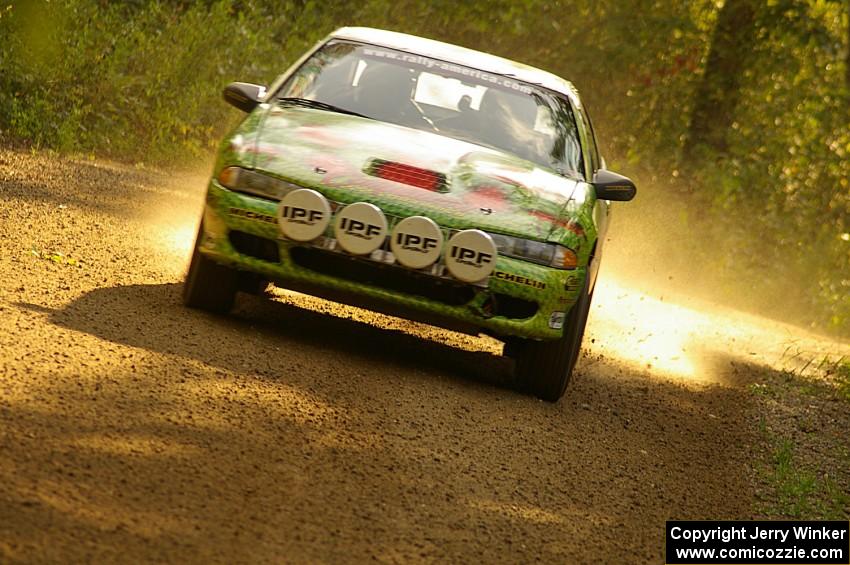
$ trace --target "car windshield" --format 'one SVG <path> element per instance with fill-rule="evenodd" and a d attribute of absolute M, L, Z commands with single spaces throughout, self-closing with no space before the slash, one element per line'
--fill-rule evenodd
<path fill-rule="evenodd" d="M 332 108 L 399 125 L 432 132 L 508 152 L 564 174 L 580 174 L 582 170 L 581 150 L 572 109 L 567 99 L 548 90 L 504 76 L 405 52 L 344 41 L 332 41 L 313 54 L 277 92 L 277 98 L 297 98 L 321 102 L 314 107 L 328 109 Z"/>

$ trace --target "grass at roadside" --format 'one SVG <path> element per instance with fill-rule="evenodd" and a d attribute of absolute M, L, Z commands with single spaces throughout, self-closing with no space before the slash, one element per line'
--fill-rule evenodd
<path fill-rule="evenodd" d="M 761 415 L 759 427 L 763 442 L 755 466 L 759 494 L 755 511 L 759 516 L 774 519 L 850 519 L 850 444 L 847 440 L 847 431 L 850 427 L 850 365 L 843 359 L 827 368 L 818 376 L 803 376 L 793 372 L 760 370 L 761 380 L 749 387 Z"/>
<path fill-rule="evenodd" d="M 847 401 L 850 402 L 850 360 L 837 364 L 836 377 L 836 381 L 838 393 Z"/>
<path fill-rule="evenodd" d="M 850 503 L 850 497 L 832 477 L 819 475 L 814 471 L 803 468 L 795 455 L 795 444 L 787 438 L 773 438 L 774 449 L 769 466 L 766 470 L 766 479 L 775 492 L 773 499 L 767 502 L 761 511 L 769 516 L 797 518 L 838 519 L 848 518 L 847 510 Z"/>

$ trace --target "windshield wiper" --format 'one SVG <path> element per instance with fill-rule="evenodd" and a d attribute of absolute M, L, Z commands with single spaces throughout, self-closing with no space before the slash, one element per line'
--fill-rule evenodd
<path fill-rule="evenodd" d="M 319 101 L 296 97 L 282 97 L 277 100 L 279 104 L 293 105 L 339 113 L 372 119 L 367 116 L 350 110 Z"/>

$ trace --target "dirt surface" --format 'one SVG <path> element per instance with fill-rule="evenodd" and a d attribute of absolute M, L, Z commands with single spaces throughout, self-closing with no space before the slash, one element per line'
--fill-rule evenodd
<path fill-rule="evenodd" d="M 0 561 L 23 562 L 412 562 L 662 562 L 665 519 L 743 519 L 754 515 L 753 448 L 758 442 L 756 405 L 747 388 L 749 367 L 775 367 L 802 359 L 788 350 L 838 352 L 838 345 L 799 331 L 678 296 L 637 292 L 616 275 L 617 252 L 612 252 L 596 293 L 585 350 L 564 400 L 552 405 L 515 393 L 504 385 L 511 370 L 494 340 L 460 335 L 278 290 L 272 300 L 242 295 L 232 316 L 218 317 L 182 308 L 179 289 L 201 209 L 205 178 L 0 149 Z"/>

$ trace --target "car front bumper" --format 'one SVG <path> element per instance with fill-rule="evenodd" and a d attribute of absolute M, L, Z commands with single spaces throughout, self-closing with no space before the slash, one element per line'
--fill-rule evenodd
<path fill-rule="evenodd" d="M 499 255 L 493 275 L 479 284 L 466 284 L 450 277 L 440 266 L 420 271 L 410 270 L 395 264 L 390 253 L 376 251 L 370 258 L 355 257 L 338 250 L 331 232 L 308 244 L 291 241 L 281 235 L 276 222 L 277 202 L 229 190 L 212 180 L 209 187 L 198 251 L 220 264 L 261 275 L 282 287 L 402 317 L 471 333 L 486 333 L 497 337 L 514 336 L 528 339 L 549 340 L 561 337 L 565 318 L 582 289 L 587 269 L 561 270 Z"/>

